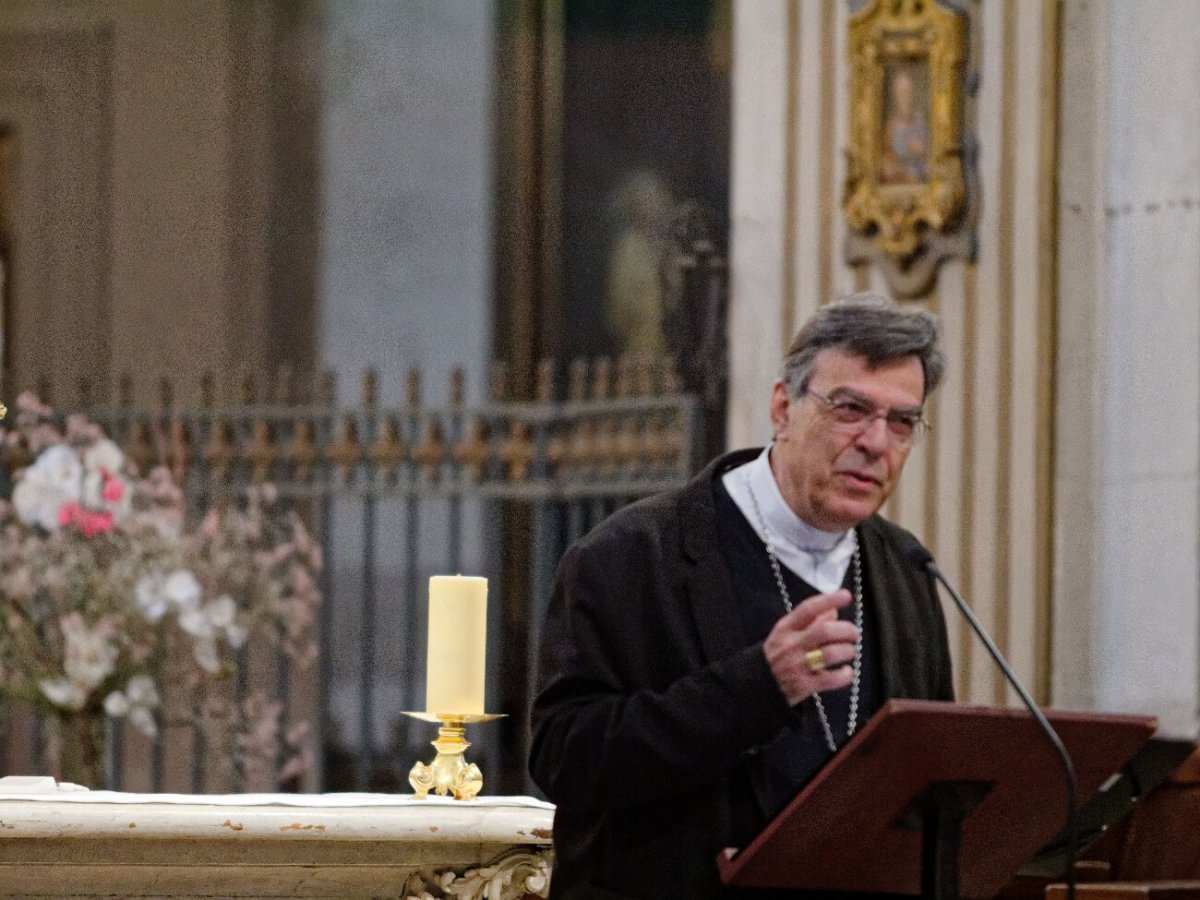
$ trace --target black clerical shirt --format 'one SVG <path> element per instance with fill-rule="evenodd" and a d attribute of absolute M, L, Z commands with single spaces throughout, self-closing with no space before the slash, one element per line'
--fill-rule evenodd
<path fill-rule="evenodd" d="M 762 642 L 786 610 L 763 542 L 729 494 L 719 474 L 712 480 L 720 545 L 738 601 L 738 613 L 747 644 Z M 808 698 L 796 707 L 795 726 L 781 732 L 774 741 L 757 749 L 757 764 L 764 768 L 766 791 L 758 797 L 764 815 L 769 819 L 831 758 L 814 700 Z M 873 613 L 873 599 L 864 582 L 863 640 L 857 723 L 860 728 L 881 704 L 881 677 L 879 668 L 878 633 Z M 851 687 L 821 694 L 835 743 L 840 747 L 847 741 Z M 793 606 L 819 592 L 781 562 L 780 569 Z M 854 563 L 850 564 L 843 585 L 853 594 Z M 842 619 L 854 621 L 853 603 L 838 612 Z"/>

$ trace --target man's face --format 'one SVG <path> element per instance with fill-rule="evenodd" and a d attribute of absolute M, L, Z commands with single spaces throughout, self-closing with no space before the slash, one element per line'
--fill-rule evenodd
<path fill-rule="evenodd" d="M 772 393 L 771 414 L 776 441 L 769 461 L 784 498 L 795 513 L 815 528 L 835 532 L 852 528 L 876 512 L 892 492 L 911 445 L 895 437 L 882 416 L 851 426 L 837 421 L 826 404 L 807 394 L 792 400 L 784 383 L 777 382 Z M 827 398 L 851 397 L 873 404 L 878 411 L 919 410 L 923 404 L 924 376 L 920 360 L 915 356 L 901 357 L 871 369 L 861 356 L 829 348 L 817 354 L 808 389 Z"/>

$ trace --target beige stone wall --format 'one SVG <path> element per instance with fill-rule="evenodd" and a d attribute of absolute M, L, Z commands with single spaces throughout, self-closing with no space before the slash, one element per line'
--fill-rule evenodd
<path fill-rule="evenodd" d="M 41 373 L 52 375 L 58 399 L 74 399 L 77 379 L 88 375 L 111 387 L 123 371 L 131 372 L 140 395 L 156 397 L 156 377 L 169 373 L 194 391 L 204 370 L 224 373 L 255 362 L 267 345 L 270 142 L 269 85 L 271 5 L 202 0 L 87 2 L 66 5 L 45 0 L 9 0 L 0 9 L 0 119 L 17 129 L 18 152 L 13 223 L 13 273 L 7 326 L 6 394 L 32 385 Z"/>
<path fill-rule="evenodd" d="M 1051 617 L 1054 287 L 1053 283 L 1056 6 L 1042 3 L 974 3 L 980 77 L 976 108 L 981 204 L 978 257 L 945 265 L 924 303 L 942 317 L 951 369 L 931 408 L 932 436 L 915 450 L 886 513 L 921 537 L 979 614 L 1031 690 L 1044 699 L 1049 695 Z M 792 332 L 818 305 L 839 294 L 864 288 L 889 291 L 879 272 L 867 265 L 849 266 L 843 256 L 844 225 L 840 212 L 847 124 L 846 2 L 743 1 L 735 6 L 734 147 L 732 253 L 730 446 L 759 443 L 769 436 L 766 401 L 780 354 Z M 961 698 L 988 704 L 1011 699 L 984 650 L 970 636 L 955 609 L 947 607 Z"/>
<path fill-rule="evenodd" d="M 1058 401 L 1056 413 L 1055 590 L 1054 698 L 1066 706 L 1156 713 L 1165 732 L 1195 737 L 1198 725 L 1200 653 L 1200 321 L 1200 158 L 1196 151 L 1200 112 L 1194 81 L 1200 68 L 1200 8 L 1188 0 L 1151 0 L 1138 4 L 1069 0 L 1063 4 L 1058 265 Z"/>

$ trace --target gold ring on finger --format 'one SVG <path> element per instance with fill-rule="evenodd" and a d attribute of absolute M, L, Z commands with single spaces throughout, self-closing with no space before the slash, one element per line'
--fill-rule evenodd
<path fill-rule="evenodd" d="M 805 661 L 809 668 L 814 674 L 822 672 L 826 669 L 826 662 L 822 647 L 805 652 Z"/>

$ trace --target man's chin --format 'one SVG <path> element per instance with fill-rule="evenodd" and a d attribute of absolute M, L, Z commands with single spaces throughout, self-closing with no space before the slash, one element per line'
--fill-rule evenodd
<path fill-rule="evenodd" d="M 830 519 L 838 523 L 838 527 L 828 530 L 841 531 L 855 527 L 876 513 L 881 508 L 883 500 L 876 496 L 868 498 L 860 497 L 846 499 L 827 510 Z"/>

